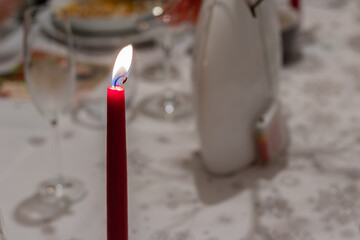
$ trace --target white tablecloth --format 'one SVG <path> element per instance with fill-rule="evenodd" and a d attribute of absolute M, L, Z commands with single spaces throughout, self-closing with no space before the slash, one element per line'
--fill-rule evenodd
<path fill-rule="evenodd" d="M 359 2 L 355 0 L 309 0 L 304 3 L 302 22 L 305 32 L 303 38 L 305 42 L 302 61 L 284 69 L 281 79 L 279 97 L 284 107 L 291 135 L 291 144 L 286 159 L 287 165 L 277 162 L 267 168 L 248 168 L 235 175 L 221 178 L 207 173 L 202 166 L 193 117 L 177 123 L 165 123 L 147 118 L 135 110 L 128 123 L 128 139 L 130 239 L 149 240 L 255 240 L 270 239 L 283 240 L 359 239 L 360 213 L 360 166 L 359 162 L 360 142 L 360 93 L 360 34 L 358 27 L 360 21 Z M 30 103 L 10 100 L 0 100 L 0 205 L 5 219 L 9 240 L 29 239 L 90 240 L 105 239 L 105 129 L 93 129 L 75 122 L 69 116 L 62 121 L 64 164 L 64 171 L 67 176 L 75 176 L 86 183 L 88 194 L 84 200 L 73 205 L 68 213 L 55 221 L 39 226 L 23 226 L 14 219 L 14 210 L 25 199 L 33 194 L 39 182 L 55 174 L 55 165 L 50 157 L 47 124 L 37 113 Z M 140 81 L 135 103 L 160 89 L 159 85 Z M 182 69 L 183 78 L 189 80 L 181 83 L 182 88 L 190 89 L 189 57 L 183 56 L 178 60 Z M 138 53 L 137 59 L 145 59 L 148 53 Z"/>

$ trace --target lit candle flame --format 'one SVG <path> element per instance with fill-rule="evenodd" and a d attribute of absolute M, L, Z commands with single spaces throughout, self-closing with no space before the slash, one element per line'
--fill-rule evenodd
<path fill-rule="evenodd" d="M 131 64 L 133 56 L 133 48 L 131 44 L 121 49 L 117 56 L 116 60 L 114 64 L 112 75 L 112 86 L 116 86 L 119 85 L 118 82 L 121 78 L 122 84 L 126 81 L 131 68 Z"/>

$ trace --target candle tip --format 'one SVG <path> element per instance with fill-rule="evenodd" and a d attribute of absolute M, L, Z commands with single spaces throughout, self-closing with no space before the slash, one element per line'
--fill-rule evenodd
<path fill-rule="evenodd" d="M 112 76 L 112 86 L 116 86 L 117 84 L 119 79 L 121 79 L 121 83 L 124 84 L 126 81 L 131 68 L 131 64 L 133 56 L 133 49 L 132 44 L 128 45 L 122 49 L 120 51 L 118 55 L 114 64 Z"/>

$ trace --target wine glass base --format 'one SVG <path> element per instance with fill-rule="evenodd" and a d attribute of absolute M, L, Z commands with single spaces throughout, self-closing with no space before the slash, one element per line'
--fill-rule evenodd
<path fill-rule="evenodd" d="M 141 107 L 143 113 L 153 118 L 173 121 L 185 118 L 191 114 L 192 110 L 192 104 L 190 95 L 181 92 L 167 91 L 167 92 L 158 94 L 145 99 Z"/>
<path fill-rule="evenodd" d="M 87 192 L 87 190 L 86 190 L 83 182 L 77 179 L 73 178 L 67 178 L 69 177 L 65 178 L 59 178 L 49 179 L 41 183 L 39 187 L 39 192 L 41 196 L 46 197 L 50 196 L 54 196 L 60 199 L 60 198 L 64 198 L 68 199 L 72 204 L 81 200 L 86 196 Z"/>
<path fill-rule="evenodd" d="M 57 219 L 67 213 L 71 205 L 71 203 L 67 198 L 63 197 L 58 197 L 54 195 L 43 195 L 38 193 L 21 202 L 16 208 L 14 213 L 15 218 L 20 224 L 29 226 L 40 225 Z"/>
<path fill-rule="evenodd" d="M 164 64 L 160 62 L 159 62 L 152 65 L 145 67 L 145 68 L 142 72 L 142 76 L 145 80 L 150 81 L 156 82 L 160 81 L 164 81 L 165 72 L 164 68 Z M 170 78 L 173 79 L 178 79 L 179 75 L 178 69 L 174 66 L 171 66 L 170 69 Z"/>

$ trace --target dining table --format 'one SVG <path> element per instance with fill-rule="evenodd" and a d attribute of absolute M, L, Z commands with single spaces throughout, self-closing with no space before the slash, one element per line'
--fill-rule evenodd
<path fill-rule="evenodd" d="M 191 116 L 175 121 L 167 121 L 146 116 L 141 109 L 144 101 L 161 90 L 163 84 L 145 79 L 140 70 L 154 60 L 154 48 L 135 48 L 133 71 L 127 80 L 136 82 L 136 90 L 131 91 L 132 102 L 127 111 L 127 150 L 129 193 L 129 240 L 336 240 L 341 239 L 358 240 L 360 236 L 360 31 L 360 2 L 356 0 L 303 0 L 301 9 L 299 41 L 301 45 L 301 56 L 297 61 L 282 68 L 279 75 L 279 87 L 277 95 L 285 117 L 289 134 L 289 145 L 284 154 L 276 160 L 266 165 L 253 164 L 231 175 L 219 176 L 209 173 L 203 163 L 197 130 L 195 107 Z M 4 219 L 8 240 L 95 240 L 106 239 L 106 121 L 94 118 L 81 103 L 91 103 L 91 99 L 106 99 L 106 86 L 111 84 L 109 74 L 85 95 L 80 97 L 72 109 L 60 119 L 63 166 L 64 175 L 75 177 L 85 184 L 87 191 L 86 196 L 72 205 L 55 219 L 33 224 L 22 220 L 21 210 L 35 194 L 40 182 L 56 175 L 56 165 L 52 157 L 48 123 L 37 111 L 28 97 L 0 96 L 0 211 Z M 194 38 L 188 37 L 178 44 L 174 56 L 181 80 L 175 81 L 173 87 L 192 93 L 192 53 L 197 49 L 188 50 Z M 81 57 L 94 63 L 111 63 L 114 55 L 94 55 Z M 13 38 L 22 38 L 21 34 L 15 34 Z"/>

